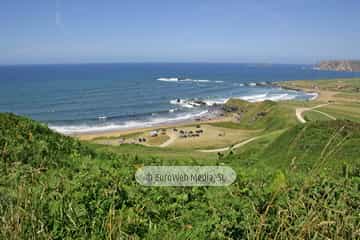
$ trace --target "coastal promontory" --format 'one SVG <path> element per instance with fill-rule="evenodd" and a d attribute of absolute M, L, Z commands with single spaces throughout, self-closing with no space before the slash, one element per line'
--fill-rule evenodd
<path fill-rule="evenodd" d="M 360 72 L 360 60 L 331 60 L 327 61 L 321 61 L 318 65 L 317 63 L 316 69 L 322 70 L 335 71 L 357 72 Z"/>

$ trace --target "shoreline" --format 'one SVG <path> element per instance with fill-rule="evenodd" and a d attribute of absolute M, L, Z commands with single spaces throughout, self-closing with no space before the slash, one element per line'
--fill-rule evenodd
<path fill-rule="evenodd" d="M 278 82 L 274 82 L 275 85 L 284 89 L 297 91 L 301 91 L 307 93 L 313 93 L 317 94 L 316 97 L 309 99 L 309 101 L 314 101 L 316 100 L 321 102 L 325 102 L 332 101 L 337 93 L 338 92 L 328 91 L 319 88 L 315 85 L 314 85 L 310 88 L 303 87 L 297 86 L 293 86 L 293 82 L 300 81 L 311 81 L 309 80 L 290 80 L 288 81 Z"/>
<path fill-rule="evenodd" d="M 231 121 L 233 117 L 225 116 L 223 110 L 217 109 L 217 111 L 207 113 L 203 116 L 196 118 L 181 120 L 173 122 L 167 122 L 155 124 L 151 126 L 145 127 L 138 127 L 123 129 L 108 130 L 78 133 L 66 134 L 69 136 L 77 138 L 81 140 L 85 140 L 89 141 L 98 138 L 107 138 L 124 136 L 137 133 L 156 130 L 164 128 L 169 128 L 182 127 L 190 125 L 199 124 L 205 124 L 219 122 Z M 293 88 L 286 86 L 281 85 L 281 82 L 275 82 L 273 85 L 284 89 L 305 92 L 305 93 L 316 93 L 316 95 L 306 101 L 314 101 L 319 99 L 321 95 L 320 90 L 316 90 L 310 91 L 309 89 Z"/>
<path fill-rule="evenodd" d="M 145 127 L 138 127 L 123 129 L 108 130 L 78 133 L 66 134 L 69 136 L 77 138 L 81 140 L 91 141 L 97 138 L 106 138 L 119 137 L 139 133 L 157 130 L 160 129 L 175 128 L 187 126 L 197 124 L 206 124 L 220 122 L 232 121 L 234 119 L 229 116 L 225 116 L 223 110 L 220 108 L 213 112 L 209 112 L 203 116 L 196 118 L 181 120 L 173 122 L 167 122 L 155 124 L 151 126 Z M 285 86 L 282 86 L 280 82 L 276 82 L 272 85 L 285 89 L 304 92 L 307 93 L 317 94 L 313 97 L 308 99 L 307 101 L 312 101 L 319 100 L 321 92 L 320 90 L 316 91 L 317 90 L 311 91 L 308 89 L 293 88 Z M 289 101 L 294 101 L 293 99 Z"/>
<path fill-rule="evenodd" d="M 137 133 L 146 132 L 160 129 L 175 128 L 183 127 L 188 126 L 199 124 L 206 124 L 219 122 L 230 121 L 232 120 L 232 117 L 226 116 L 221 116 L 219 115 L 212 118 L 196 120 L 197 119 L 190 119 L 178 121 L 179 122 L 160 123 L 153 126 L 139 128 L 125 129 L 113 130 L 93 132 L 82 133 L 68 134 L 68 136 L 77 138 L 80 140 L 84 140 L 88 141 L 93 140 L 97 138 L 104 138 L 119 137 Z"/>

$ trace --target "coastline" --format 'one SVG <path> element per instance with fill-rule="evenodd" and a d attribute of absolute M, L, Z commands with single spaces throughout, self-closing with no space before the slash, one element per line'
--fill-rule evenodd
<path fill-rule="evenodd" d="M 122 137 L 128 135 L 145 132 L 148 132 L 161 129 L 175 128 L 184 127 L 196 124 L 207 124 L 211 123 L 232 121 L 234 117 L 224 115 L 224 111 L 219 109 L 216 111 L 207 113 L 206 115 L 199 118 L 196 118 L 181 120 L 174 122 L 169 122 L 154 124 L 153 126 L 145 127 L 139 127 L 123 129 L 110 130 L 79 133 L 68 134 L 69 136 L 77 138 L 81 140 L 90 141 L 99 138 L 105 138 Z M 315 94 L 317 95 L 307 100 L 312 101 L 319 100 L 322 95 L 320 90 L 311 90 L 304 88 L 290 87 L 285 85 L 281 85 L 281 82 L 276 82 L 272 85 L 285 89 Z M 294 101 L 293 99 L 289 101 Z"/>
<path fill-rule="evenodd" d="M 164 128 L 168 128 L 183 127 L 196 124 L 206 124 L 220 122 L 230 121 L 233 119 L 228 116 L 222 116 L 222 114 L 215 115 L 210 115 L 213 117 L 203 117 L 199 119 L 190 119 L 173 122 L 155 124 L 155 125 L 147 127 L 136 128 L 120 129 L 116 130 L 100 131 L 93 132 L 79 133 L 69 134 L 68 136 L 74 137 L 79 139 L 88 141 L 93 140 L 97 138 L 104 138 L 119 137 L 137 133 L 151 131 Z"/>
<path fill-rule="evenodd" d="M 314 84 L 311 88 L 297 86 L 293 83 L 299 81 L 305 81 L 307 82 L 311 80 L 289 80 L 291 81 L 277 82 L 274 83 L 275 85 L 284 89 L 292 90 L 297 91 L 301 91 L 307 93 L 315 93 L 317 94 L 315 98 L 308 100 L 312 101 L 316 100 L 322 102 L 334 101 L 334 96 L 338 93 L 333 91 L 328 91 L 318 88 L 318 86 Z"/>

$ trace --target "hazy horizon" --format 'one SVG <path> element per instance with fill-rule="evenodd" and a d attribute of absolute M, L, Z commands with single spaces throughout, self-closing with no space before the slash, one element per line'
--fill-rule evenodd
<path fill-rule="evenodd" d="M 111 62 L 99 62 L 93 61 L 95 62 L 67 62 L 45 63 L 20 63 L 0 64 L 0 66 L 33 66 L 40 65 L 38 66 L 45 65 L 90 65 L 95 64 L 93 65 L 100 64 L 98 65 L 105 64 L 226 64 L 253 65 L 251 64 L 258 65 L 307 65 L 309 66 L 317 64 L 319 62 L 309 63 L 302 63 L 268 62 L 221 62 L 215 61 L 211 62 L 201 61 L 185 61 L 181 62 L 171 61 L 167 62 L 161 61 L 131 61 L 125 62 L 127 61 Z"/>

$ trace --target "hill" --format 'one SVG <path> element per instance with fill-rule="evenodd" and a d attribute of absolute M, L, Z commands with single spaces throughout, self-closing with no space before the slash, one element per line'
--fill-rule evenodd
<path fill-rule="evenodd" d="M 316 121 L 305 124 L 300 124 L 288 130 L 282 134 L 267 147 L 263 151 L 261 158 L 273 167 L 279 167 L 285 169 L 295 169 L 307 172 L 317 170 L 325 170 L 329 172 L 340 174 L 342 167 L 351 166 L 355 169 L 360 169 L 360 136 L 360 124 L 348 121 L 336 120 L 338 121 Z"/>
<path fill-rule="evenodd" d="M 296 124 L 296 120 L 295 116 L 293 112 L 294 110 L 292 106 L 290 106 L 283 102 L 275 102 L 268 100 L 261 102 L 253 103 L 238 99 L 230 99 L 224 106 L 224 110 L 229 113 L 234 115 L 238 122 L 234 122 L 233 124 L 228 124 L 227 128 L 231 125 L 234 127 L 251 129 L 276 130 L 292 126 Z M 219 123 L 220 124 L 213 124 L 220 126 L 223 124 Z"/>
<path fill-rule="evenodd" d="M 44 125 L 24 117 L 17 116 L 13 114 L 0 113 L 0 151 L 1 161 L 10 163 L 19 162 L 24 164 L 28 164 L 39 167 L 55 166 L 59 166 L 63 164 L 68 164 L 65 160 L 68 156 L 80 154 L 84 154 L 85 155 L 94 153 L 90 149 L 80 144 L 80 142 L 72 138 L 54 132 Z"/>
<path fill-rule="evenodd" d="M 245 147 L 242 153 L 231 153 L 218 159 L 212 164 L 219 165 L 228 164 L 237 172 L 236 182 L 228 187 L 147 187 L 139 185 L 134 178 L 136 169 L 144 165 L 164 165 L 164 161 L 150 152 L 141 157 L 134 152 L 122 152 L 123 147 L 109 147 L 100 150 L 94 145 L 89 145 L 53 132 L 43 125 L 29 119 L 9 114 L 0 114 L 0 239 L 222 239 L 310 239 L 320 236 L 331 239 L 354 239 L 359 236 L 358 232 L 359 226 L 358 217 L 360 197 L 358 193 L 359 173 L 341 174 L 337 177 L 322 168 L 319 175 L 304 171 L 304 176 L 285 171 L 292 156 L 299 154 L 304 161 L 314 154 L 310 161 L 317 161 L 315 156 L 322 156 L 316 146 L 324 146 L 331 151 L 337 146 L 341 146 L 340 150 L 329 156 L 326 160 L 336 161 L 337 156 L 349 163 L 358 159 L 358 139 L 359 125 L 349 122 L 333 122 L 298 125 L 277 137 L 267 139 L 266 144 L 255 143 Z M 247 158 L 246 152 L 252 152 L 257 155 L 258 161 L 264 163 L 262 167 L 256 165 L 245 168 L 239 164 Z M 202 165 L 201 159 L 181 159 L 179 155 L 176 162 L 167 159 L 166 163 L 170 165 Z M 263 105 L 253 105 L 262 109 L 274 107 L 274 103 L 268 102 Z M 300 154 L 304 148 L 305 156 Z M 304 130 L 308 136 L 304 138 Z M 328 156 L 327 150 L 323 156 Z"/>
<path fill-rule="evenodd" d="M 321 70 L 340 71 L 359 72 L 360 70 L 360 60 L 346 60 L 338 61 L 334 60 L 332 61 L 321 61 L 317 66 L 317 68 Z"/>

